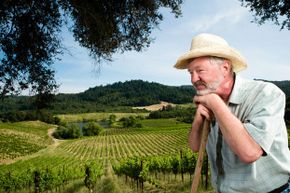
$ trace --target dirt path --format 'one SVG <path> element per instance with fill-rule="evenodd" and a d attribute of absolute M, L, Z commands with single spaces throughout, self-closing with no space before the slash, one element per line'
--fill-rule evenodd
<path fill-rule="evenodd" d="M 56 147 L 64 140 L 60 140 L 53 137 L 53 132 L 57 129 L 55 128 L 50 128 L 52 129 L 48 129 L 48 136 L 53 140 L 53 144 L 49 145 L 47 148 L 50 146 L 55 147 Z"/>

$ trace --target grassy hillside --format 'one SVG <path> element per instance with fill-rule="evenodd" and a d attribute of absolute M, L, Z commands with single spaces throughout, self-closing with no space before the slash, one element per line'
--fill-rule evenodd
<path fill-rule="evenodd" d="M 22 156 L 28 155 L 36 152 L 46 147 L 52 143 L 52 139 L 48 135 L 48 130 L 56 126 L 46 124 L 38 121 L 33 122 L 29 122 L 7 123 L 0 123 L 0 163 L 6 162 L 12 159 Z"/>

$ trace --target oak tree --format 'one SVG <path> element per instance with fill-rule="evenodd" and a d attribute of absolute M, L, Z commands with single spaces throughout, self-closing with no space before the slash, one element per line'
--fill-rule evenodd
<path fill-rule="evenodd" d="M 275 23 L 276 25 L 281 26 L 281 29 L 288 28 L 286 29 L 290 30 L 290 1 L 288 0 L 239 0 L 242 2 L 242 6 L 249 7 L 250 11 L 254 13 L 254 21 L 258 23 L 259 24 L 263 24 L 267 21 L 271 21 Z"/>
<path fill-rule="evenodd" d="M 23 90 L 28 89 L 39 96 L 37 101 L 41 103 L 49 99 L 58 86 L 54 78 L 55 72 L 52 66 L 53 62 L 63 51 L 63 46 L 61 43 L 61 30 L 64 26 L 68 27 L 77 42 L 82 46 L 88 49 L 90 56 L 94 58 L 98 64 L 104 61 L 111 61 L 114 53 L 119 52 L 121 53 L 132 50 L 140 51 L 149 46 L 153 39 L 150 36 L 153 28 L 157 27 L 163 18 L 160 8 L 169 8 L 173 14 L 177 17 L 181 15 L 180 6 L 184 0 L 74 0 L 1 0 L 0 4 L 0 97 L 2 98 L 10 94 L 18 93 Z M 41 108 L 47 106 L 42 104 Z"/>

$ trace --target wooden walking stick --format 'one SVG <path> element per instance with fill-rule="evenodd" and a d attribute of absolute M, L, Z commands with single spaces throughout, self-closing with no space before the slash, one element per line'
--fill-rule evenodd
<path fill-rule="evenodd" d="M 203 123 L 202 133 L 200 145 L 199 149 L 198 158 L 195 169 L 194 174 L 194 176 L 191 188 L 191 193 L 196 193 L 198 188 L 199 183 L 201 174 L 202 164 L 205 151 L 205 149 L 209 132 L 209 126 L 210 128 L 209 121 L 205 119 Z"/>

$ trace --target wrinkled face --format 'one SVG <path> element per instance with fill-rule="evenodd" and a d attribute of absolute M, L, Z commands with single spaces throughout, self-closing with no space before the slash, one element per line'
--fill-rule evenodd
<path fill-rule="evenodd" d="M 211 63 L 208 57 L 199 57 L 201 58 L 196 58 L 191 62 L 189 63 L 187 67 L 189 72 L 191 76 L 191 81 L 196 90 L 198 95 L 203 95 L 211 93 L 216 93 L 217 90 L 221 84 L 224 79 L 224 75 L 221 64 L 217 64 Z"/>

